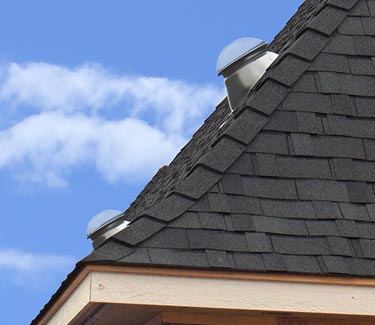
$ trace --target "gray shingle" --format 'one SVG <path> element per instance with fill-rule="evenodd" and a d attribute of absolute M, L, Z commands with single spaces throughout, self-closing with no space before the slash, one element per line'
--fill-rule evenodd
<path fill-rule="evenodd" d="M 347 238 L 337 237 L 327 237 L 327 239 L 330 250 L 333 255 L 346 256 L 353 256 L 353 251 L 349 241 Z"/>
<path fill-rule="evenodd" d="M 359 204 L 344 203 L 340 203 L 339 205 L 343 215 L 345 219 L 354 220 L 370 221 L 369 220 L 369 216 L 365 205 Z"/>
<path fill-rule="evenodd" d="M 297 92 L 310 92 L 314 93 L 317 92 L 317 88 L 314 75 L 313 73 L 304 73 L 300 79 L 292 86 L 293 90 Z"/>
<path fill-rule="evenodd" d="M 243 153 L 228 170 L 229 173 L 235 173 L 243 175 L 254 175 L 254 170 L 252 160 L 252 155 L 247 153 Z"/>
<path fill-rule="evenodd" d="M 319 263 L 317 258 L 313 256 L 292 256 L 285 255 L 283 258 L 285 262 L 287 270 L 290 272 L 307 273 L 322 273 Z"/>
<path fill-rule="evenodd" d="M 375 166 L 373 162 L 361 161 L 353 161 L 353 166 L 356 170 L 355 174 L 356 176 L 355 180 L 361 181 L 374 182 L 375 182 Z"/>
<path fill-rule="evenodd" d="M 260 204 L 258 199 L 251 197 L 241 196 L 231 195 L 227 195 L 228 205 L 229 203 L 229 209 L 231 213 L 242 213 L 259 214 L 261 213 Z"/>
<path fill-rule="evenodd" d="M 115 261 L 119 260 L 132 253 L 135 250 L 133 248 L 118 242 L 114 240 L 110 240 L 103 246 L 101 246 L 97 248 L 89 255 L 85 258 L 84 257 L 83 261 L 86 262 L 101 260 L 111 260 Z"/>
<path fill-rule="evenodd" d="M 352 118 L 346 118 L 342 116 L 334 115 L 328 115 L 328 121 L 331 134 L 336 135 L 341 135 L 355 137 L 371 138 L 375 138 L 375 121 L 371 120 L 358 119 Z"/>
<path fill-rule="evenodd" d="M 320 53 L 314 60 L 310 66 L 309 69 L 311 71 L 320 71 L 346 73 L 350 73 L 350 69 L 347 58 L 345 55 L 341 55 L 326 53 Z"/>
<path fill-rule="evenodd" d="M 359 17 L 349 17 L 345 19 L 345 21 L 340 25 L 339 29 L 339 33 L 345 35 L 362 35 L 364 34 L 364 30 L 362 24 L 361 18 Z"/>
<path fill-rule="evenodd" d="M 223 193 L 229 194 L 233 194 L 242 195 L 243 191 L 241 179 L 240 175 L 236 174 L 232 174 L 226 173 L 223 177 L 219 184 L 220 188 L 221 188 Z"/>
<path fill-rule="evenodd" d="M 307 60 L 313 60 L 320 51 L 325 47 L 329 40 L 328 38 L 317 32 L 310 30 L 308 30 L 290 47 L 289 52 Z"/>
<path fill-rule="evenodd" d="M 263 261 L 262 256 L 261 254 L 238 253 L 234 253 L 233 255 L 236 265 L 238 269 L 249 270 L 253 270 L 255 271 L 260 270 L 264 270 L 264 265 Z"/>
<path fill-rule="evenodd" d="M 232 215 L 234 214 L 224 214 L 223 217 L 224 215 L 224 220 L 226 225 L 226 229 L 229 231 L 235 231 L 235 230 L 232 223 Z"/>
<path fill-rule="evenodd" d="M 358 238 L 359 236 L 359 231 L 357 227 L 357 223 L 355 221 L 345 220 L 336 220 L 336 224 L 338 228 L 339 232 L 342 237 L 353 238 Z"/>
<path fill-rule="evenodd" d="M 292 86 L 307 69 L 310 63 L 306 61 L 292 55 L 288 55 L 280 62 L 277 65 L 272 71 L 269 77 L 287 86 Z"/>
<path fill-rule="evenodd" d="M 206 256 L 210 267 L 223 268 L 235 268 L 234 260 L 233 259 L 231 255 L 224 251 L 212 250 L 206 250 Z"/>
<path fill-rule="evenodd" d="M 254 155 L 254 166 L 256 175 L 265 176 L 279 176 L 279 169 L 277 165 L 276 159 L 276 155 L 272 154 L 261 154 L 257 153 L 259 154 Z"/>
<path fill-rule="evenodd" d="M 329 179 L 331 178 L 331 174 L 328 160 L 316 158 L 284 157 L 275 157 L 274 155 L 266 154 L 256 154 L 257 170 L 257 174 L 264 176 L 271 176 L 293 178 L 306 178 Z"/>
<path fill-rule="evenodd" d="M 322 237 L 306 237 L 284 236 L 271 236 L 272 243 L 275 251 L 277 253 L 295 255 L 321 255 L 330 253 L 327 240 Z"/>
<path fill-rule="evenodd" d="M 364 275 L 370 276 L 374 276 L 375 274 L 375 260 L 373 259 L 363 259 L 349 258 L 351 259 L 346 259 L 346 263 L 350 274 L 353 275 L 357 275 L 366 276 Z"/>
<path fill-rule="evenodd" d="M 264 130 L 280 131 L 291 132 L 297 132 L 298 130 L 297 116 L 296 112 L 282 111 L 275 111 L 268 123 L 264 126 Z"/>
<path fill-rule="evenodd" d="M 347 188 L 345 183 L 327 180 L 297 180 L 296 183 L 300 199 L 305 200 L 310 200 L 333 201 L 338 201 L 349 202 L 349 196 Z"/>
<path fill-rule="evenodd" d="M 208 199 L 210 211 L 211 212 L 229 213 L 230 211 L 227 199 L 227 196 L 223 194 L 213 193 L 208 193 Z"/>
<path fill-rule="evenodd" d="M 230 165 L 232 165 L 236 158 L 240 156 L 244 149 L 244 146 L 226 137 L 224 137 L 208 152 L 198 161 L 198 163 L 223 173 Z M 211 184 L 212 182 L 212 177 L 211 178 Z"/>
<path fill-rule="evenodd" d="M 354 41 L 356 52 L 357 55 L 368 56 L 374 56 L 375 54 L 375 41 L 373 37 L 371 36 L 355 36 Z"/>
<path fill-rule="evenodd" d="M 327 35 L 332 34 L 336 29 L 341 23 L 347 15 L 346 11 L 336 8 L 327 6 L 319 13 L 315 19 L 311 22 L 309 27 Z"/>
<path fill-rule="evenodd" d="M 340 210 L 338 204 L 334 202 L 322 201 L 313 201 L 312 204 L 314 208 L 316 215 L 317 219 L 329 219 L 327 220 L 334 219 L 338 219 L 342 218 Z"/>
<path fill-rule="evenodd" d="M 153 248 L 166 248 L 185 249 L 189 249 L 189 244 L 187 234 L 187 229 L 169 228 L 164 228 L 154 235 L 140 244 L 140 247 Z"/>
<path fill-rule="evenodd" d="M 334 170 L 335 178 L 339 180 L 352 180 L 356 178 L 356 170 L 352 167 L 354 167 L 354 163 L 352 159 L 344 158 L 334 158 L 336 159 L 332 159 L 332 165 Z"/>
<path fill-rule="evenodd" d="M 193 249 L 210 249 L 214 250 L 237 251 L 241 251 L 245 252 L 248 251 L 248 247 L 246 239 L 244 233 L 237 233 L 221 231 L 211 230 L 188 230 L 188 234 L 190 242 L 190 247 Z"/>
<path fill-rule="evenodd" d="M 355 116 L 357 115 L 356 108 L 356 106 L 353 98 L 347 95 L 336 94 L 332 94 L 334 95 L 331 95 L 331 99 L 333 111 L 334 114 L 350 115 Z"/>
<path fill-rule="evenodd" d="M 334 6 L 344 9 L 348 10 L 352 8 L 353 6 L 357 4 L 358 0 L 328 0 L 328 2 L 327 3 Z"/>
<path fill-rule="evenodd" d="M 329 44 L 325 47 L 324 52 L 329 53 L 335 54 L 350 55 L 356 55 L 356 50 L 353 36 L 345 35 L 340 35 L 338 34 L 333 37 L 331 37 Z"/>
<path fill-rule="evenodd" d="M 364 29 L 364 33 L 367 35 L 375 36 L 375 24 L 373 19 L 369 17 L 362 17 L 362 24 Z"/>
<path fill-rule="evenodd" d="M 197 212 L 185 212 L 185 213 L 178 217 L 168 224 L 169 227 L 183 228 L 187 229 L 191 228 L 194 229 L 199 228 L 201 227 L 199 219 L 199 216 Z"/>
<path fill-rule="evenodd" d="M 230 218 L 232 224 L 233 230 L 238 231 L 255 231 L 254 225 L 253 222 L 253 216 L 248 214 L 231 214 Z"/>
<path fill-rule="evenodd" d="M 271 132 L 261 131 L 257 136 L 249 145 L 247 149 L 248 152 L 273 153 L 278 154 L 288 154 L 288 147 L 286 135 L 283 133 L 275 132 Z"/>
<path fill-rule="evenodd" d="M 294 199 L 297 199 L 297 194 L 294 182 L 289 180 L 274 179 L 268 178 L 253 178 L 243 177 L 242 179 L 244 191 L 245 194 L 251 196 L 269 198 Z"/>
<path fill-rule="evenodd" d="M 151 262 L 151 261 L 149 257 L 148 249 L 142 248 L 137 248 L 133 253 L 119 260 L 119 262 L 123 263 L 138 264 L 147 264 Z"/>
<path fill-rule="evenodd" d="M 347 189 L 349 196 L 350 202 L 355 203 L 374 203 L 375 201 L 374 193 L 371 185 L 364 182 L 347 182 Z"/>
<path fill-rule="evenodd" d="M 314 141 L 314 140 L 310 134 L 306 134 L 292 133 L 291 136 L 294 154 L 296 155 L 303 156 L 315 156 L 315 147 L 314 145 L 316 141 Z"/>
<path fill-rule="evenodd" d="M 367 5 L 367 1 L 357 1 L 357 3 L 349 12 L 349 16 L 369 16 L 369 10 Z"/>
<path fill-rule="evenodd" d="M 375 220 L 375 204 L 367 204 L 366 206 L 370 220 L 374 222 Z"/>
<path fill-rule="evenodd" d="M 158 219 L 165 221 L 170 221 L 178 217 L 190 207 L 194 204 L 194 201 L 180 196 L 175 194 L 173 194 L 158 204 L 146 211 L 146 214 Z"/>
<path fill-rule="evenodd" d="M 157 265 L 174 265 L 183 266 L 208 267 L 209 265 L 207 261 L 205 252 L 186 250 L 162 249 L 152 248 L 154 249 L 149 249 L 149 253 L 152 264 Z"/>
<path fill-rule="evenodd" d="M 200 214 L 199 212 L 199 217 L 202 230 L 203 229 L 209 229 L 222 230 L 226 230 L 226 226 L 224 218 L 222 214 L 216 213 L 209 213 L 201 212 Z"/>
<path fill-rule="evenodd" d="M 349 272 L 344 258 L 340 256 L 322 256 L 322 259 L 326 268 L 328 272 L 328 273 L 343 274 L 348 274 Z"/>
<path fill-rule="evenodd" d="M 323 133 L 323 129 L 322 126 L 319 121 L 316 117 L 316 114 L 311 112 L 296 112 L 297 119 L 298 131 L 303 132 L 316 134 Z"/>
<path fill-rule="evenodd" d="M 332 113 L 332 108 L 330 98 L 328 95 L 319 94 L 315 93 L 307 93 L 293 92 L 288 95 L 283 102 L 282 106 L 284 110 L 299 111 L 315 112 L 320 113 Z"/>
<path fill-rule="evenodd" d="M 363 254 L 362 249 L 360 245 L 360 243 L 358 239 L 349 239 L 352 248 L 354 253 L 353 256 L 362 258 L 364 257 Z"/>
<path fill-rule="evenodd" d="M 261 200 L 261 205 L 264 215 L 271 216 L 289 218 L 312 219 L 316 218 L 315 212 L 312 203 L 307 201 L 298 201 L 276 200 Z"/>
<path fill-rule="evenodd" d="M 356 97 L 355 100 L 356 105 L 358 114 L 358 116 L 369 117 L 375 117 L 375 102 L 373 98 L 360 97 Z"/>
<path fill-rule="evenodd" d="M 255 230 L 258 232 L 277 234 L 281 234 L 300 235 L 308 235 L 307 230 L 305 226 L 304 221 L 302 220 L 283 218 L 268 217 L 262 216 L 254 216 L 252 217 Z"/>
<path fill-rule="evenodd" d="M 374 17 L 375 15 L 375 2 L 373 1 L 367 1 L 367 2 L 371 16 Z"/>
<path fill-rule="evenodd" d="M 210 170 L 204 168 L 199 165 L 195 170 L 176 187 L 176 192 L 183 194 L 189 197 L 195 198 L 199 198 L 201 196 L 210 188 L 220 179 L 221 175 L 218 174 Z"/>
<path fill-rule="evenodd" d="M 246 144 L 248 144 L 262 128 L 266 123 L 269 119 L 267 117 L 251 109 L 246 109 L 231 125 L 226 131 L 226 134 Z"/>
<path fill-rule="evenodd" d="M 114 238 L 131 245 L 135 245 L 147 239 L 165 227 L 165 224 L 149 218 L 147 217 L 142 217 L 131 223 L 128 227 L 114 236 Z"/>
<path fill-rule="evenodd" d="M 310 235 L 315 236 L 339 236 L 339 233 L 336 225 L 335 222 L 331 221 L 306 221 L 306 226 Z"/>
<path fill-rule="evenodd" d="M 339 74 L 332 72 L 318 72 L 319 83 L 320 87 L 319 89 L 324 93 L 335 94 L 343 94 L 359 96 L 375 96 L 375 80 L 370 76 L 357 75 L 347 74 Z"/>
<path fill-rule="evenodd" d="M 250 233 L 250 232 L 245 233 L 245 234 L 248 245 L 248 248 L 249 252 L 258 253 L 265 253 L 272 252 L 272 248 L 270 240 L 264 233 L 254 232 Z"/>
<path fill-rule="evenodd" d="M 366 75 L 374 75 L 375 71 L 372 59 L 371 58 L 357 57 L 351 57 L 353 58 L 348 58 L 350 66 L 351 71 L 353 74 Z"/>
<path fill-rule="evenodd" d="M 362 251 L 365 258 L 371 258 L 375 259 L 375 240 L 359 240 Z"/>
<path fill-rule="evenodd" d="M 208 194 L 203 195 L 198 201 L 189 208 L 189 211 L 194 212 L 210 212 L 210 208 L 208 198 Z"/>
<path fill-rule="evenodd" d="M 375 239 L 375 225 L 374 223 L 366 222 L 356 222 L 356 226 L 358 234 L 358 238 L 373 239 Z"/>
<path fill-rule="evenodd" d="M 325 157 L 343 157 L 359 159 L 364 159 L 365 155 L 364 150 L 361 139 L 352 138 L 336 136 L 326 136 L 324 137 L 314 137 L 314 151 L 315 155 Z"/>
<path fill-rule="evenodd" d="M 277 254 L 262 254 L 264 263 L 266 270 L 273 271 L 286 271 L 286 266 L 284 260 L 283 255 Z"/>
<path fill-rule="evenodd" d="M 246 104 L 260 112 L 268 115 L 272 113 L 274 109 L 278 106 L 288 93 L 288 88 L 277 82 L 271 80 L 267 80 L 261 88 L 250 97 Z"/>

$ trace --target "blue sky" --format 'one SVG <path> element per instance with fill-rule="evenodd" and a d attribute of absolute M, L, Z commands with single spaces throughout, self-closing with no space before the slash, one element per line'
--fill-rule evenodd
<path fill-rule="evenodd" d="M 31 321 L 73 268 L 74 263 L 91 251 L 91 244 L 85 237 L 87 223 L 95 213 L 105 209 L 125 210 L 158 168 L 169 162 L 224 96 L 222 79 L 215 75 L 216 60 L 222 48 L 238 37 L 251 36 L 270 41 L 296 10 L 303 0 L 226 1 L 210 0 L 197 2 L 192 0 L 128 1 L 113 0 L 101 1 L 43 0 L 27 1 L 13 0 L 1 3 L 0 20 L 0 192 L 2 226 L 0 232 L 0 299 L 4 307 L 0 319 L 1 324 L 26 324 Z"/>

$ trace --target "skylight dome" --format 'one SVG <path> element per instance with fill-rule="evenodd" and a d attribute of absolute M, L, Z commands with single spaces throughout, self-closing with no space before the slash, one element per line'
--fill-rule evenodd
<path fill-rule="evenodd" d="M 243 37 L 245 38 L 240 38 L 232 42 L 226 46 L 224 48 L 220 54 L 217 61 L 216 69 L 217 75 L 220 75 L 222 71 L 228 67 L 233 63 L 237 61 L 251 52 L 255 51 L 268 43 L 264 41 L 256 38 L 247 37 Z"/>
<path fill-rule="evenodd" d="M 101 212 L 96 214 L 90 221 L 87 227 L 87 237 L 89 237 L 93 235 L 93 234 L 107 225 L 118 218 L 118 217 L 122 215 L 122 212 L 118 210 L 105 210 Z"/>

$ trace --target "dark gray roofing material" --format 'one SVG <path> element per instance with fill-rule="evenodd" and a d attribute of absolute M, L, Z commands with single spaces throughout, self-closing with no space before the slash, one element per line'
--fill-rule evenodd
<path fill-rule="evenodd" d="M 224 100 L 171 164 L 160 171 L 126 212 L 127 217 L 134 222 L 83 261 L 89 262 L 112 262 L 128 264 L 160 265 L 301 273 L 375 276 L 375 270 L 375 70 L 375 0 L 312 1 L 307 0 L 269 47 L 281 55 L 232 116 L 228 117 L 228 105 Z"/>
<path fill-rule="evenodd" d="M 83 262 L 196 267 L 256 271 L 264 271 L 361 276 L 375 276 L 375 51 L 375 0 L 307 0 L 270 45 L 270 49 L 279 53 L 279 58 L 232 116 L 228 117 L 228 103 L 223 101 L 169 166 L 162 168 L 126 211 L 127 219 L 133 221 L 129 227 L 90 254 Z"/>
<path fill-rule="evenodd" d="M 169 166 L 161 168 L 124 214 L 133 223 L 83 259 L 35 320 L 35 323 L 52 304 L 85 263 L 180 267 L 356 276 L 375 276 L 375 0 L 306 0 L 268 48 L 280 54 L 278 58 L 234 113 L 228 117 L 229 109 L 226 99 L 221 103 Z"/>

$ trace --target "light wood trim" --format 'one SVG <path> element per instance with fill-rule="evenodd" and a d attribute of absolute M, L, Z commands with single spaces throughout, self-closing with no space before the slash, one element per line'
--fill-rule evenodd
<path fill-rule="evenodd" d="M 182 308 L 191 309 L 200 308 L 205 309 L 258 312 L 286 313 L 294 315 L 300 313 L 305 313 L 325 315 L 340 315 L 367 316 L 375 318 L 375 288 L 368 286 L 353 286 L 322 284 L 300 283 L 265 281 L 247 281 L 235 279 L 224 279 L 155 275 L 128 273 L 92 272 L 91 301 L 95 303 L 155 306 L 162 308 Z"/>
<path fill-rule="evenodd" d="M 45 314 L 41 319 L 38 324 L 46 324 L 60 308 L 66 300 L 70 297 L 73 292 L 83 281 L 88 275 L 91 271 L 90 268 L 84 267 L 73 280 L 72 282 L 63 292 L 58 298 L 57 300 Z"/>
<path fill-rule="evenodd" d="M 115 273 L 125 273 L 151 275 L 179 276 L 184 277 L 193 277 L 219 279 L 227 279 L 246 280 L 280 282 L 297 283 L 320 284 L 326 284 L 352 286 L 375 286 L 375 278 L 361 278 L 309 275 L 280 274 L 276 273 L 263 273 L 218 271 L 198 270 L 164 268 L 146 268 L 140 267 L 118 266 L 92 265 L 86 267 L 91 271 Z"/>
<path fill-rule="evenodd" d="M 345 277 L 323 276 L 299 275 L 263 273 L 237 272 L 216 271 L 164 268 L 133 267 L 125 266 L 93 265 L 86 265 L 73 279 L 69 285 L 65 289 L 55 302 L 39 321 L 39 324 L 46 324 L 51 317 L 57 312 L 64 303 L 90 272 L 97 272 L 118 273 L 131 274 L 154 275 L 183 277 L 221 279 L 244 280 L 296 283 L 315 284 L 326 284 L 335 285 L 375 287 L 375 278 L 359 278 Z"/>

